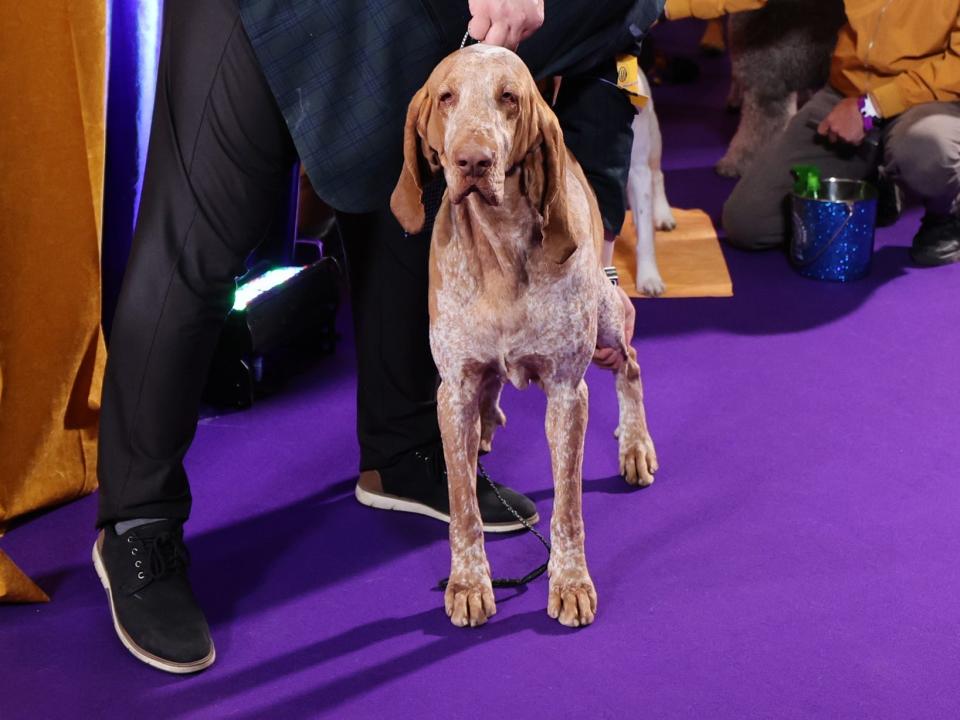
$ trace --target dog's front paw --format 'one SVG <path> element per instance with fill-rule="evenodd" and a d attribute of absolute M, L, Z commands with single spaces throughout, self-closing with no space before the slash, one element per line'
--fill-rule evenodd
<path fill-rule="evenodd" d="M 563 625 L 574 628 L 591 624 L 595 619 L 597 607 L 597 594 L 592 581 L 585 569 L 578 573 L 559 573 L 550 577 L 548 604 L 547 612 L 550 617 L 557 620 Z"/>
<path fill-rule="evenodd" d="M 647 296 L 653 297 L 657 297 L 663 294 L 665 290 L 665 286 L 659 274 L 654 273 L 641 276 L 638 276 L 636 286 L 639 292 Z"/>
<path fill-rule="evenodd" d="M 618 430 L 620 471 L 628 484 L 646 487 L 653 483 L 655 474 L 659 468 L 655 447 L 649 433 L 634 431 L 626 431 L 621 426 Z"/>
<path fill-rule="evenodd" d="M 496 606 L 492 586 L 489 575 L 477 577 L 464 577 L 451 576 L 445 591 L 444 600 L 445 610 L 452 623 L 458 627 L 475 627 L 483 624 L 496 613 Z"/>

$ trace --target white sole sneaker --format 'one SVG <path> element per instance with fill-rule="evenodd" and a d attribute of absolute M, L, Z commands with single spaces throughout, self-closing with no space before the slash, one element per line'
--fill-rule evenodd
<path fill-rule="evenodd" d="M 450 523 L 450 516 L 421 503 L 384 493 L 379 493 L 367 490 L 357 484 L 355 490 L 356 499 L 363 505 L 378 509 L 412 513 L 427 516 L 446 523 Z M 504 533 L 513 532 L 525 529 L 524 525 L 518 520 L 502 523 L 487 523 L 483 524 L 483 531 L 491 533 Z M 535 513 L 527 522 L 532 526 L 539 522 L 539 515 Z"/>
<path fill-rule="evenodd" d="M 114 606 L 109 578 L 102 560 L 100 548 L 101 538 L 93 545 L 92 558 L 95 569 L 108 598 L 113 624 L 117 635 L 127 650 L 139 660 L 157 669 L 174 674 L 186 674 L 198 672 L 208 667 L 214 663 L 216 656 L 215 649 L 212 642 L 209 654 L 202 659 L 188 663 L 178 663 L 161 658 L 142 648 L 133 641 L 120 625 Z"/>

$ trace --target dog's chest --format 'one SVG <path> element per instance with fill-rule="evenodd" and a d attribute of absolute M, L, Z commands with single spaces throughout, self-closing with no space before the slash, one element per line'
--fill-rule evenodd
<path fill-rule="evenodd" d="M 578 366 L 588 360 L 596 339 L 596 281 L 584 264 L 586 257 L 573 257 L 568 267 L 558 268 L 544 258 L 538 247 L 523 254 L 522 262 L 501 272 L 492 270 L 489 265 L 480 273 L 475 260 L 468 253 L 446 252 L 438 259 L 437 285 L 431 304 L 431 344 L 436 362 L 441 372 L 473 367 L 492 370 L 518 387 L 525 387 L 530 381 L 556 374 L 558 368 Z"/>

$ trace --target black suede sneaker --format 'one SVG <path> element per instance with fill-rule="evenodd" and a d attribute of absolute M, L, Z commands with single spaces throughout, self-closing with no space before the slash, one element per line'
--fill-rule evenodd
<path fill-rule="evenodd" d="M 114 627 L 123 645 L 138 659 L 160 670 L 180 674 L 197 672 L 214 664 L 215 652 L 207 622 L 194 597 L 186 573 L 189 560 L 182 536 L 182 524 L 175 521 L 163 520 L 136 527 L 118 536 L 112 526 L 102 529 L 93 548 L 93 564 L 108 596 Z"/>
<path fill-rule="evenodd" d="M 379 470 L 365 471 L 360 474 L 355 492 L 358 502 L 373 508 L 422 514 L 449 523 L 449 500 L 445 462 L 441 445 L 409 453 L 394 465 Z M 482 467 L 478 462 L 477 477 L 477 496 L 484 531 L 494 533 L 512 532 L 525 529 L 524 524 L 499 500 Z M 501 496 L 527 524 L 534 525 L 540 520 L 535 504 L 527 497 L 498 483 L 494 483 Z"/>
<path fill-rule="evenodd" d="M 921 228 L 914 238 L 910 252 L 911 259 L 916 265 L 924 267 L 932 267 L 946 265 L 960 261 L 960 218 L 950 215 L 945 216 L 928 213 L 923 218 Z"/>

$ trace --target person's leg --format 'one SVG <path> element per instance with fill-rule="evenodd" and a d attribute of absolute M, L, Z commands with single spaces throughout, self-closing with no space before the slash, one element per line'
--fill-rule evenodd
<path fill-rule="evenodd" d="M 285 201 L 295 156 L 289 134 L 253 56 L 231 0 L 196 3 L 185 0 L 167 0 L 155 109 L 144 186 L 136 231 L 113 326 L 104 386 L 99 463 L 100 495 L 99 526 L 133 518 L 154 517 L 186 520 L 190 510 L 190 495 L 182 461 L 195 432 L 200 397 L 219 332 L 232 303 L 236 277 L 244 272 L 244 260 L 261 239 L 278 203 Z"/>
<path fill-rule="evenodd" d="M 605 231 L 615 236 L 623 225 L 626 207 L 625 195 L 633 138 L 632 124 L 636 111 L 625 92 L 616 86 L 617 76 L 616 62 L 612 57 L 579 76 L 566 77 L 562 80 L 554 109 L 563 130 L 564 142 L 582 167 L 597 197 Z"/>
<path fill-rule="evenodd" d="M 832 146 L 807 125 L 821 122 L 843 97 L 830 87 L 816 94 L 794 117 L 778 141 L 758 157 L 735 187 L 724 207 L 723 224 L 730 244 L 743 249 L 760 250 L 781 246 L 789 237 L 789 215 L 787 203 L 794 181 L 790 171 L 796 165 L 811 165 L 819 167 L 823 177 L 866 178 L 876 168 L 877 152 L 865 153 L 849 146 Z"/>
<path fill-rule="evenodd" d="M 914 240 L 911 255 L 918 265 L 935 266 L 960 261 L 960 153 L 960 103 L 929 103 L 911 109 L 891 122 L 885 131 L 885 158 L 887 174 L 923 199 L 926 209 L 922 228 Z"/>
<path fill-rule="evenodd" d="M 357 424 L 361 472 L 395 464 L 407 452 L 437 444 L 440 439 L 436 410 L 437 371 L 430 351 L 427 307 L 428 261 L 432 222 L 443 189 L 442 182 L 434 182 L 425 189 L 428 223 L 420 234 L 407 236 L 389 210 L 361 215 L 338 213 L 337 218 L 347 259 L 357 358 Z"/>
<path fill-rule="evenodd" d="M 166 0 L 156 101 L 143 194 L 132 250 L 113 324 L 103 393 L 98 473 L 100 482 L 99 525 L 102 529 L 94 549 L 94 564 L 109 595 L 115 626 L 123 643 L 140 660 L 173 673 L 195 672 L 211 664 L 215 656 L 206 621 L 192 594 L 185 572 L 187 563 L 181 527 L 190 510 L 190 493 L 182 461 L 195 433 L 200 396 L 221 327 L 232 303 L 236 277 L 244 271 L 244 259 L 262 238 L 278 203 L 285 201 L 295 155 L 289 135 L 239 22 L 234 0 Z M 131 527 L 137 519 L 155 521 Z"/>

